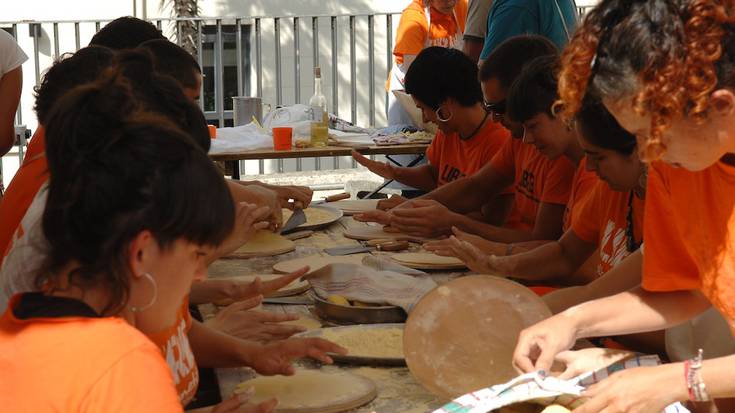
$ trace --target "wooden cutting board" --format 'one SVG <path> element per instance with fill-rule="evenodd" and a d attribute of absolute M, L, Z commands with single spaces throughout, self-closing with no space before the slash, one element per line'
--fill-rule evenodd
<path fill-rule="evenodd" d="M 237 259 L 261 257 L 265 257 L 278 255 L 290 252 L 295 250 L 295 243 L 292 241 L 278 234 L 263 230 L 256 233 L 253 239 L 229 255 L 222 258 L 233 259 Z"/>
<path fill-rule="evenodd" d="M 357 227 L 349 228 L 344 232 L 344 236 L 347 238 L 363 241 L 379 239 L 392 240 L 405 240 L 415 242 L 424 242 L 430 240 L 427 238 L 413 236 L 401 233 L 387 232 L 380 226 L 359 226 Z"/>
<path fill-rule="evenodd" d="M 543 301 L 526 287 L 506 279 L 485 275 L 458 278 L 435 289 L 421 299 L 409 316 L 404 331 L 404 351 L 407 364 L 412 374 L 426 389 L 439 396 L 449 399 L 483 388 L 507 382 L 518 375 L 511 363 L 518 336 L 521 330 L 551 316 L 551 312 Z"/>
<path fill-rule="evenodd" d="M 460 260 L 454 257 L 445 257 L 426 252 L 420 252 L 416 253 L 404 253 L 391 255 L 391 259 L 402 265 L 411 268 L 425 270 L 444 270 L 467 269 L 466 265 Z"/>
<path fill-rule="evenodd" d="M 281 273 L 290 273 L 307 266 L 311 267 L 309 273 L 316 271 L 330 264 L 337 263 L 360 264 L 362 263 L 362 258 L 369 254 L 352 254 L 354 255 L 342 256 L 327 256 L 315 255 L 276 263 L 273 267 L 274 272 Z"/>
<path fill-rule="evenodd" d="M 377 395 L 376 385 L 369 379 L 355 374 L 342 371 L 332 372 L 325 372 L 318 370 L 297 370 L 296 374 L 292 376 L 259 377 L 242 383 L 238 386 L 236 392 L 241 392 L 250 387 L 254 388 L 254 395 L 250 398 L 250 403 L 259 403 L 276 397 L 279 403 L 275 410 L 276 413 L 339 413 L 359 407 L 373 400 Z"/>

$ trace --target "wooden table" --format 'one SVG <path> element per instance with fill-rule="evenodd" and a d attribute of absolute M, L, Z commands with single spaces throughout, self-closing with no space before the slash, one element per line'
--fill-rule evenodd
<path fill-rule="evenodd" d="M 360 408 L 350 411 L 354 413 L 424 413 L 429 412 L 443 405 L 443 401 L 430 394 L 414 380 L 407 368 L 384 368 L 352 367 L 336 365 L 320 367 L 324 369 L 344 369 L 368 377 L 374 381 L 378 389 L 378 397 L 372 402 Z M 348 227 L 366 225 L 355 221 L 351 218 L 345 217 L 327 229 L 316 233 L 311 237 L 296 241 L 297 247 L 294 252 L 275 257 L 257 258 L 246 260 L 220 260 L 211 265 L 209 273 L 212 278 L 238 275 L 246 275 L 271 273 L 273 264 L 280 261 L 303 257 L 319 253 L 325 248 L 340 246 L 357 246 L 359 242 L 345 238 L 342 234 Z M 230 396 L 237 384 L 255 376 L 251 370 L 244 367 L 235 369 L 218 369 L 217 374 L 223 399 Z M 305 305 L 263 305 L 267 310 L 286 313 L 296 314 L 306 318 L 316 319 Z M 434 272 L 429 274 L 439 285 L 464 274 L 461 272 Z M 213 316 L 217 309 L 212 305 L 201 306 L 202 313 L 207 317 Z M 317 364 L 308 360 L 304 360 L 297 363 L 306 367 L 317 367 Z"/>
<path fill-rule="evenodd" d="M 396 145 L 380 146 L 376 145 L 364 146 L 329 146 L 313 148 L 295 148 L 285 151 L 277 151 L 273 149 L 269 149 L 246 151 L 234 153 L 210 154 L 210 158 L 216 161 L 232 162 L 233 179 L 240 179 L 239 163 L 236 161 L 246 160 L 282 159 L 327 157 L 338 156 L 350 156 L 352 150 L 356 150 L 364 155 L 424 155 L 429 144 L 407 144 L 405 145 Z"/>

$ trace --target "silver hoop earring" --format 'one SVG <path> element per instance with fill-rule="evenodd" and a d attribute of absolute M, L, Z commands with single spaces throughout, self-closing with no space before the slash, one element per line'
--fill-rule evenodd
<path fill-rule="evenodd" d="M 643 170 L 640 176 L 639 177 L 639 184 L 645 191 L 647 188 L 648 168 L 647 164 L 643 164 Z"/>
<path fill-rule="evenodd" d="M 153 292 L 151 300 L 147 304 L 142 307 L 138 307 L 132 306 L 130 308 L 131 311 L 137 313 L 144 311 L 148 309 L 154 305 L 157 299 L 157 285 L 153 277 L 148 273 L 143 273 L 143 277 L 149 280 L 153 288 Z"/>
<path fill-rule="evenodd" d="M 445 123 L 450 121 L 453 117 L 453 113 L 450 113 L 449 117 L 445 119 L 442 118 L 440 113 L 441 107 L 439 107 L 435 112 L 436 117 L 438 121 Z"/>

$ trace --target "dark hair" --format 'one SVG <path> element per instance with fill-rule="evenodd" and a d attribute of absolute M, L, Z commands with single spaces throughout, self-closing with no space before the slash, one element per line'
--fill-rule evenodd
<path fill-rule="evenodd" d="M 512 121 L 522 123 L 541 113 L 553 116 L 551 107 L 558 98 L 557 91 L 557 78 L 559 67 L 559 57 L 555 55 L 539 57 L 528 63 L 523 69 L 521 73 L 509 89 L 507 101 L 508 116 Z"/>
<path fill-rule="evenodd" d="M 35 100 L 34 109 L 40 124 L 45 125 L 47 116 L 53 105 L 65 93 L 74 87 L 95 80 L 105 68 L 109 67 L 113 59 L 114 53 L 111 49 L 98 46 L 90 46 L 81 49 L 74 53 L 64 55 L 47 70 L 42 79 L 40 84 L 34 88 Z"/>
<path fill-rule="evenodd" d="M 149 22 L 130 16 L 125 16 L 115 19 L 106 25 L 91 38 L 90 45 L 95 45 L 104 46 L 116 50 L 131 49 L 137 47 L 143 42 L 154 39 L 166 39 L 159 29 Z"/>
<path fill-rule="evenodd" d="M 407 93 L 435 110 L 448 98 L 453 98 L 462 106 L 469 107 L 482 102 L 483 98 L 481 87 L 477 79 L 477 66 L 472 60 L 459 50 L 440 47 L 428 47 L 420 52 L 407 71 L 405 78 L 405 89 Z"/>
<path fill-rule="evenodd" d="M 580 133 L 585 140 L 601 148 L 613 150 L 624 155 L 630 155 L 635 151 L 637 144 L 635 136 L 622 127 L 604 105 L 600 99 L 588 95 L 584 100 L 581 108 L 577 114 L 575 119 Z"/>
<path fill-rule="evenodd" d="M 198 87 L 198 83 L 197 75 L 201 73 L 201 68 L 195 58 L 189 53 L 181 47 L 171 41 L 163 39 L 155 39 L 143 43 L 138 47 L 150 51 L 154 58 L 154 62 L 156 71 L 162 74 L 170 76 L 187 88 L 194 88 Z"/>
<path fill-rule="evenodd" d="M 223 179 L 205 153 L 170 120 L 158 114 L 141 111 L 136 101 L 136 97 L 125 78 L 115 73 L 96 82 L 75 88 L 62 97 L 49 116 L 46 153 L 50 175 L 48 196 L 42 222 L 43 231 L 50 248 L 44 267 L 35 280 L 37 286 L 49 285 L 53 288 L 59 271 L 71 262 L 78 264 L 71 277 L 71 282 L 78 287 L 104 286 L 111 296 L 104 313 L 118 311 L 128 302 L 130 277 L 128 243 L 142 231 L 149 230 L 162 248 L 170 248 L 175 240 L 184 239 L 199 245 L 218 245 L 228 236 L 234 221 L 234 204 Z"/>
<path fill-rule="evenodd" d="M 206 120 L 199 106 L 184 94 L 180 83 L 169 76 L 161 74 L 155 71 L 153 58 L 148 50 L 127 50 L 116 53 L 115 64 L 119 73 L 129 81 L 135 95 L 146 109 L 163 114 L 188 133 L 206 153 L 211 145 L 211 141 Z"/>
<path fill-rule="evenodd" d="M 500 84 L 505 90 L 509 89 L 515 79 L 522 70 L 524 65 L 537 57 L 551 55 L 556 55 L 560 54 L 555 44 L 545 37 L 537 35 L 518 35 L 510 38 L 504 41 L 494 49 L 494 50 L 482 64 L 479 71 L 479 75 L 480 81 L 486 81 L 496 77 L 500 82 Z"/>
<path fill-rule="evenodd" d="M 651 115 L 651 131 L 642 154 L 649 160 L 655 159 L 663 146 L 661 136 L 676 116 L 686 115 L 700 123 L 706 118 L 712 89 L 724 87 L 735 88 L 735 31 L 732 0 L 602 0 L 586 17 L 564 53 L 560 82 L 560 94 L 564 118 L 571 119 L 579 108 L 589 85 L 598 95 L 614 100 L 626 97 L 633 97 L 633 109 L 640 115 Z"/>

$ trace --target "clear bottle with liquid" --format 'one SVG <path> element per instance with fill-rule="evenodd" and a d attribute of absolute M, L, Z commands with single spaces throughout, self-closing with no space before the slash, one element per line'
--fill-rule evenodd
<path fill-rule="evenodd" d="M 323 94 L 322 87 L 321 71 L 319 67 L 315 67 L 314 72 L 315 77 L 314 82 L 314 95 L 310 98 L 309 103 L 311 110 L 312 116 L 310 141 L 312 146 L 319 147 L 327 146 L 328 140 L 328 115 L 326 98 Z"/>

